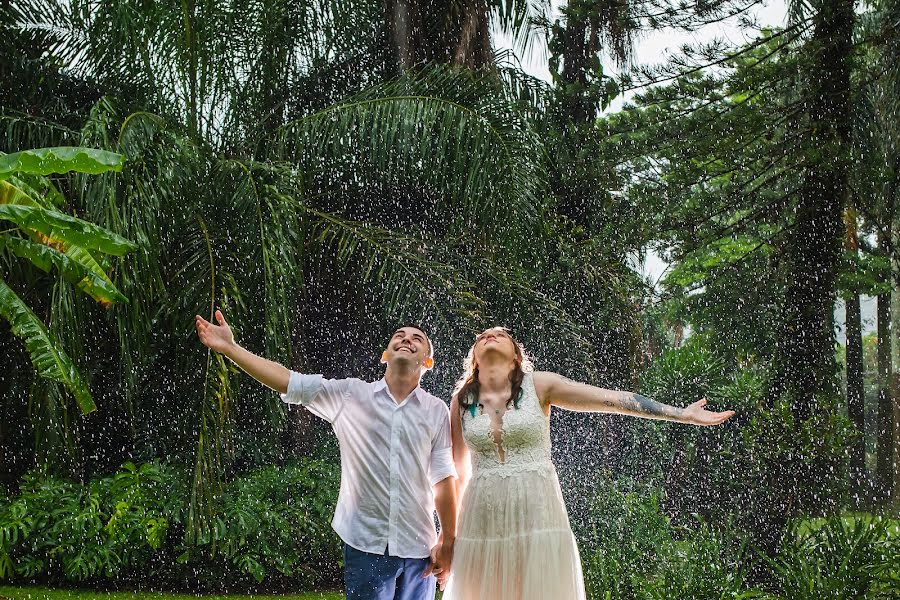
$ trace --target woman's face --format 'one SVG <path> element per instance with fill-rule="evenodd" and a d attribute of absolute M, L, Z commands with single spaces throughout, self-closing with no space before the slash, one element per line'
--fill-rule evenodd
<path fill-rule="evenodd" d="M 476 364 L 480 363 L 483 357 L 492 354 L 513 360 L 517 358 L 515 343 L 509 334 L 501 328 L 490 328 L 481 333 L 476 339 L 473 354 Z"/>

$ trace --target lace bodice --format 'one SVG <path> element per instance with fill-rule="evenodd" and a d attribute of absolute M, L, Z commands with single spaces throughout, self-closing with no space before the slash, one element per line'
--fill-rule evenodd
<path fill-rule="evenodd" d="M 504 456 L 502 461 L 500 450 L 495 441 L 492 419 L 490 414 L 476 412 L 474 418 L 468 409 L 462 413 L 463 436 L 472 456 L 473 478 L 487 471 L 511 474 L 525 470 L 543 469 L 551 466 L 549 419 L 544 413 L 536 393 L 531 373 L 526 373 L 522 383 L 522 397 L 518 409 L 510 407 L 500 418 L 500 438 Z"/>

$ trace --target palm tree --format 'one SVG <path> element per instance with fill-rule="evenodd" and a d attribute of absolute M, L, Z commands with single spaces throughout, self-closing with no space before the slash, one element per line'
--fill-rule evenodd
<path fill-rule="evenodd" d="M 356 355 L 335 365 L 335 348 L 307 340 L 340 340 L 352 348 L 378 344 L 382 335 L 367 322 L 429 315 L 451 344 L 502 307 L 559 326 L 558 346 L 585 347 L 584 335 L 560 305 L 537 288 L 542 274 L 528 265 L 542 242 L 546 160 L 522 101 L 539 93 L 503 69 L 480 72 L 437 66 L 411 69 L 397 79 L 372 86 L 367 77 L 344 77 L 363 30 L 362 52 L 373 65 L 383 59 L 383 39 L 360 24 L 367 20 L 339 2 L 296 6 L 292 3 L 184 3 L 185 11 L 161 2 L 134 13 L 119 3 L 69 3 L 33 2 L 18 10 L 15 23 L 21 32 L 40 32 L 56 57 L 104 87 L 151 109 L 134 111 L 118 99 L 101 98 L 81 132 L 64 132 L 82 143 L 112 150 L 127 157 L 123 171 L 73 185 L 75 209 L 117 234 L 139 242 L 138 251 L 114 264 L 114 281 L 131 302 L 101 314 L 74 297 L 58 302 L 59 318 L 75 317 L 107 323 L 94 334 L 106 341 L 85 348 L 85 363 L 119 365 L 117 379 L 97 370 L 99 404 L 123 425 L 92 431 L 91 444 L 125 448 L 128 455 L 193 457 L 194 482 L 188 535 L 205 535 L 220 483 L 249 446 L 241 437 L 267 440 L 252 445 L 264 457 L 282 452 L 271 432 L 283 427 L 284 410 L 274 397 L 233 377 L 234 369 L 218 357 L 195 350 L 189 319 L 201 306 L 224 308 L 242 339 L 276 359 L 298 367 L 360 372 L 373 368 Z M 23 144 L 34 134 L 63 137 L 53 126 L 21 116 L 6 118 L 8 144 Z"/>

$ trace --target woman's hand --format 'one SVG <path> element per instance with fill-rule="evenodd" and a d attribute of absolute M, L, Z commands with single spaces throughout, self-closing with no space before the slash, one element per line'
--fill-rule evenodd
<path fill-rule="evenodd" d="M 695 425 L 702 426 L 709 426 L 718 425 L 725 422 L 735 414 L 735 411 L 712 412 L 705 409 L 707 403 L 707 399 L 702 399 L 685 408 L 683 414 L 684 422 Z"/>

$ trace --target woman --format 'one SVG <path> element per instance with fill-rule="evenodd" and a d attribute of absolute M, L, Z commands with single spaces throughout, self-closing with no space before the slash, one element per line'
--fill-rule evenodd
<path fill-rule="evenodd" d="M 608 412 L 701 425 L 718 425 L 732 416 L 734 411 L 716 413 L 704 410 L 705 399 L 682 409 L 665 405 L 631 392 L 613 391 L 575 382 L 554 373 L 535 372 L 521 345 L 503 328 L 495 327 L 481 333 L 470 350 L 451 402 L 451 428 L 454 459 L 459 476 L 461 507 L 452 567 L 444 600 L 477 600 L 482 598 L 526 600 L 585 599 L 585 592 L 579 556 L 550 454 L 549 416 L 551 406 L 586 412 Z M 468 469 L 471 452 L 471 477 Z"/>

